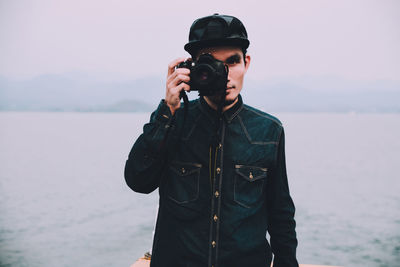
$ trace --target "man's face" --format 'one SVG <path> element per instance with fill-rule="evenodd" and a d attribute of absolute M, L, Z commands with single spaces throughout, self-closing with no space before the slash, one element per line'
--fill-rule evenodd
<path fill-rule="evenodd" d="M 224 46 L 220 47 L 213 47 L 201 49 L 197 54 L 197 58 L 202 54 L 208 53 L 212 55 L 215 59 L 219 60 L 225 63 L 229 68 L 227 87 L 226 96 L 226 106 L 227 106 L 236 102 L 238 96 L 242 89 L 243 85 L 244 77 L 250 64 L 250 57 L 248 54 L 244 59 L 241 48 L 235 47 L 227 47 Z M 218 97 L 212 97 L 208 96 L 210 97 L 205 97 L 215 104 L 217 104 L 219 101 Z"/>

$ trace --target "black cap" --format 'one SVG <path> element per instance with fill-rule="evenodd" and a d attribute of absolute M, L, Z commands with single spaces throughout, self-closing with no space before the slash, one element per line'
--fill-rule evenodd
<path fill-rule="evenodd" d="M 249 42 L 246 30 L 242 22 L 237 18 L 233 16 L 214 14 L 214 15 L 203 17 L 194 21 L 190 29 L 189 38 L 189 42 L 183 48 L 192 55 L 200 48 L 225 45 L 230 46 L 238 46 L 245 50 L 249 47 Z"/>

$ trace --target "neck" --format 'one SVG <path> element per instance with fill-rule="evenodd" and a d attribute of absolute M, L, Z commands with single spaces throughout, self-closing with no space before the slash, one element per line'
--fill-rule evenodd
<path fill-rule="evenodd" d="M 217 110 L 217 104 L 216 104 L 212 101 L 206 96 L 204 96 L 204 98 L 207 103 L 212 109 Z M 224 112 L 229 109 L 233 107 L 237 102 L 238 101 L 238 97 L 233 101 L 234 102 L 228 105 L 223 107 L 222 112 Z"/>

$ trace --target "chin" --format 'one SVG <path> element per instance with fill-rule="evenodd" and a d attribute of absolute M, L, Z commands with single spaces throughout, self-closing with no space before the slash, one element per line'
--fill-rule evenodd
<path fill-rule="evenodd" d="M 236 99 L 238 96 L 238 94 L 230 92 L 226 95 L 226 98 L 225 96 L 226 101 L 232 101 L 236 100 Z"/>

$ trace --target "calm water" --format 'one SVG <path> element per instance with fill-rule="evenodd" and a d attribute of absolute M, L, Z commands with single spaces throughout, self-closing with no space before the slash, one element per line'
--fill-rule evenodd
<path fill-rule="evenodd" d="M 141 133 L 143 124 L 148 120 L 149 114 L 57 113 L 2 113 L 0 118 L 0 265 L 24 267 L 85 266 L 128 266 L 150 248 L 157 201 L 157 192 L 147 195 L 136 194 L 125 185 L 123 175 L 124 162 L 136 137 Z M 291 192 L 297 208 L 296 215 L 299 244 L 298 256 L 300 263 L 351 266 L 400 266 L 400 176 L 398 170 L 400 166 L 400 114 L 286 114 L 277 114 L 285 125 L 288 172 Z"/>

